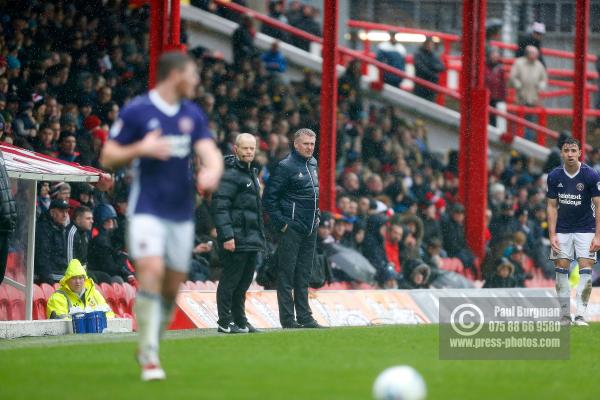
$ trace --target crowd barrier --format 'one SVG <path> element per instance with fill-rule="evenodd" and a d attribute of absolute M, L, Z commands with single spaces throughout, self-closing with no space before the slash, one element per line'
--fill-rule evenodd
<path fill-rule="evenodd" d="M 427 324 L 439 322 L 439 297 L 451 297 L 522 298 L 524 302 L 529 297 L 555 297 L 554 288 L 538 289 L 519 288 L 517 289 L 438 289 L 416 290 L 349 290 L 331 291 L 323 290 L 311 292 L 309 299 L 314 318 L 321 324 L 329 326 L 364 326 L 388 324 Z M 215 291 L 186 290 L 179 293 L 177 301 L 177 311 L 170 329 L 216 328 L 218 318 Z M 246 298 L 246 312 L 250 323 L 259 328 L 280 328 L 276 291 L 249 291 Z M 600 290 L 594 288 L 588 308 L 588 320 L 593 321 L 600 321 Z"/>

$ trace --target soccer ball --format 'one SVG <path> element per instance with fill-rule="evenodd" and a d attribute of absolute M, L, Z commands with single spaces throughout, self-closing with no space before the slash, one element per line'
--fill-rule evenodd
<path fill-rule="evenodd" d="M 424 400 L 426 397 L 426 385 L 421 375 L 413 368 L 409 366 L 395 366 L 385 370 L 376 378 L 373 388 L 374 400 Z"/>

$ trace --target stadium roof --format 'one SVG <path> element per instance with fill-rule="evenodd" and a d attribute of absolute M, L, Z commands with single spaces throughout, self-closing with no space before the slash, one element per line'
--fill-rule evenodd
<path fill-rule="evenodd" d="M 4 143 L 1 143 L 0 147 L 9 177 L 17 179 L 48 181 L 92 182 L 99 182 L 100 176 L 104 172 L 98 169 L 60 160 L 55 158 L 30 151 Z"/>

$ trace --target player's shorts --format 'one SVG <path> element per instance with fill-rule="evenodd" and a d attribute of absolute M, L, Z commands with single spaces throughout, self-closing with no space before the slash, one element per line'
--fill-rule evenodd
<path fill-rule="evenodd" d="M 597 256 L 595 252 L 590 252 L 590 247 L 595 234 L 596 233 L 557 233 L 557 237 L 560 245 L 560 252 L 556 254 L 554 250 L 551 250 L 550 259 L 553 260 L 562 259 L 575 260 L 581 258 L 596 260 Z"/>
<path fill-rule="evenodd" d="M 171 221 L 147 214 L 136 214 L 129 217 L 127 236 L 129 250 L 131 257 L 135 260 L 153 256 L 159 256 L 164 258 L 166 267 L 175 271 L 187 273 L 190 267 L 195 235 L 193 221 L 175 222 Z"/>

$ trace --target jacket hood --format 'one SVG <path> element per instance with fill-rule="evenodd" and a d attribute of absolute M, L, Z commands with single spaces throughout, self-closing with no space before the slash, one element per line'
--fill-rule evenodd
<path fill-rule="evenodd" d="M 421 264 L 414 268 L 414 269 L 411 274 L 411 279 L 415 280 L 414 279 L 414 277 L 418 274 L 422 274 L 423 276 L 423 283 L 427 283 L 429 280 L 431 273 L 431 269 L 427 264 L 423 263 L 421 263 Z"/>
<path fill-rule="evenodd" d="M 366 234 L 376 237 L 378 240 L 383 241 L 383 237 L 381 235 L 379 231 L 381 227 L 387 223 L 387 219 L 384 215 L 380 214 L 376 214 L 369 217 L 367 220 Z"/>
<path fill-rule="evenodd" d="M 62 290 L 66 290 L 71 291 L 67 283 L 69 279 L 75 276 L 81 276 L 81 275 L 85 276 L 85 285 L 86 291 L 91 286 L 93 286 L 93 282 L 87 275 L 86 270 L 79 260 L 73 258 L 69 263 L 65 272 L 64 277 L 60 280 L 59 284 L 60 284 Z"/>

